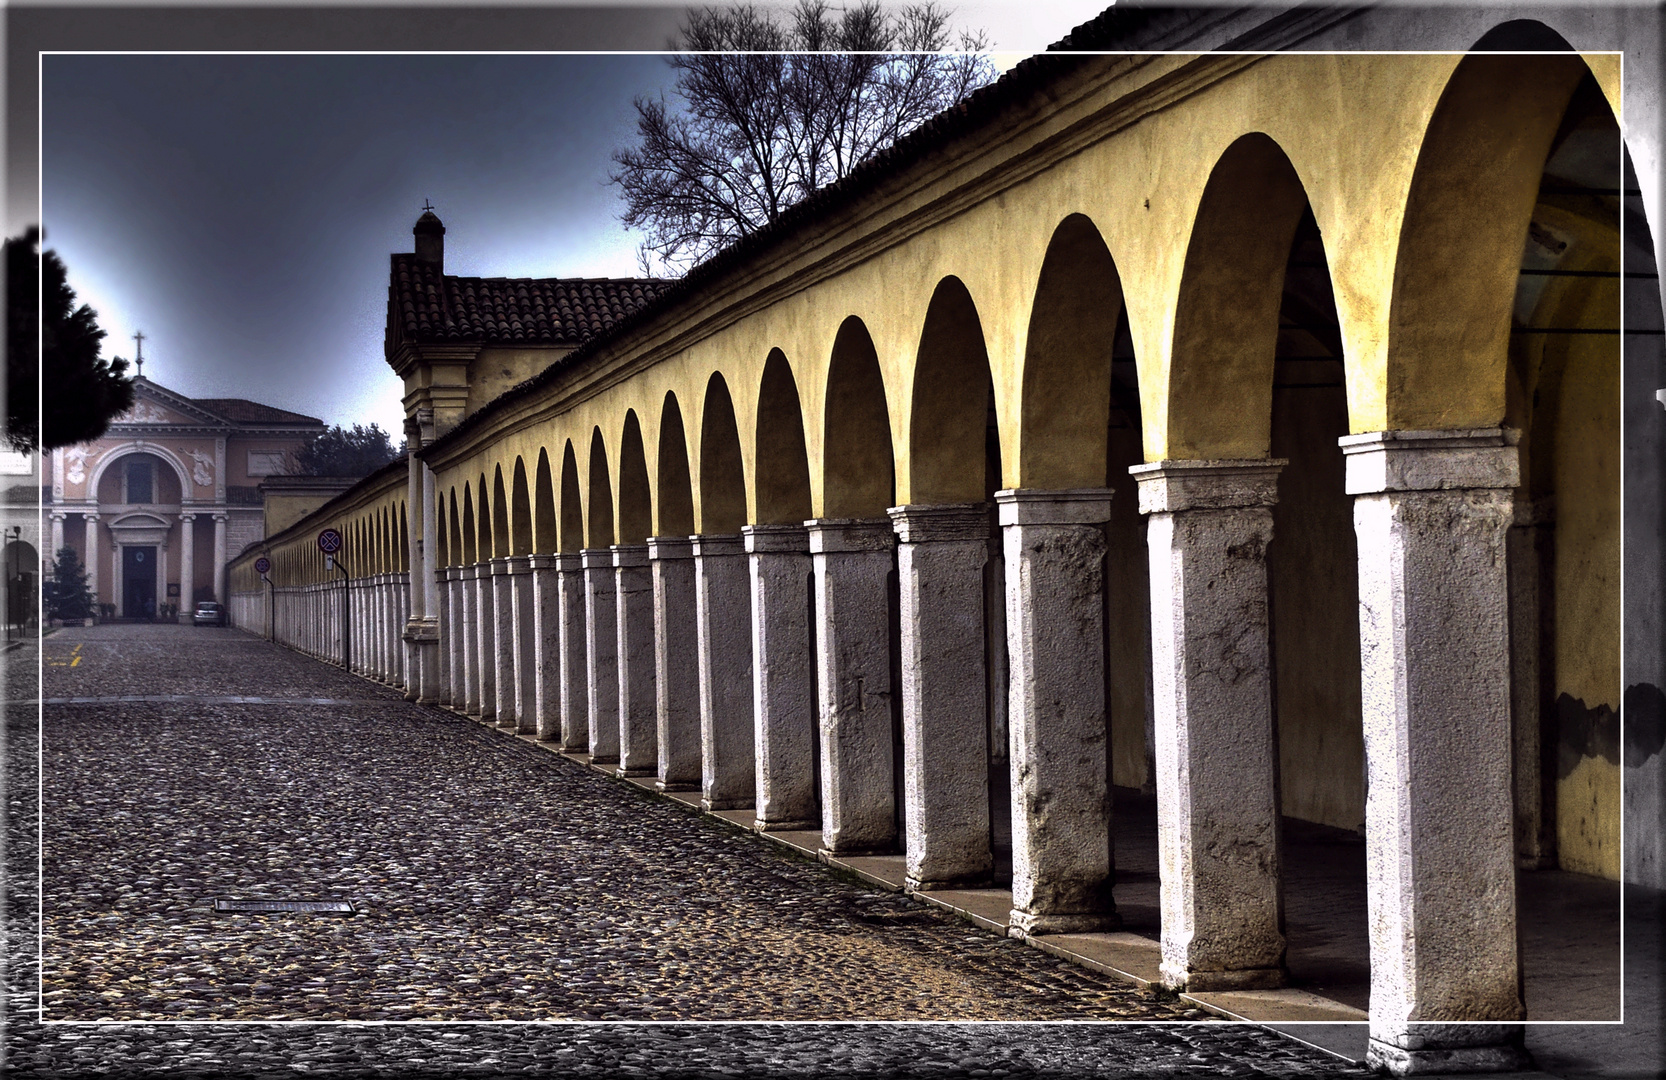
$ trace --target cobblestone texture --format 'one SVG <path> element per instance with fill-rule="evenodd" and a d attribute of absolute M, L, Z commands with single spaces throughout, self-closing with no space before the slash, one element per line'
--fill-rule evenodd
<path fill-rule="evenodd" d="M 148 625 L 63 631 L 45 641 L 45 698 L 260 694 L 268 703 L 151 702 L 47 704 L 44 724 L 43 959 L 35 966 L 33 709 L 8 708 L 8 1072 L 24 1075 L 166 1072 L 367 1075 L 522 1072 L 691 1075 L 1338 1075 L 1343 1064 L 1258 1028 L 1217 1023 L 1000 1025 L 672 1024 L 667 1021 L 856 1020 L 1202 1020 L 1202 1015 L 972 927 L 903 897 L 837 878 L 826 869 L 461 717 L 400 702 L 397 693 L 233 631 Z M 214 915 L 214 898 L 352 899 L 357 916 Z M 262 1021 L 250 1024 L 39 1024 L 26 1019 L 38 1007 L 48 1021 Z M 657 1021 L 590 1025 L 433 1023 L 499 1020 Z M 36 697 L 12 662 L 7 698 Z M 327 698 L 351 704 L 280 703 L 284 699 Z"/>

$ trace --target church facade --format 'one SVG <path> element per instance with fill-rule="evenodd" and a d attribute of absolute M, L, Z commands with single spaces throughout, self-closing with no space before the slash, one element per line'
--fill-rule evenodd
<path fill-rule="evenodd" d="M 52 451 L 44 463 L 42 486 L 50 533 L 49 559 L 66 546 L 75 549 L 87 571 L 89 585 L 104 617 L 125 619 L 188 618 L 194 601 L 224 598 L 225 567 L 230 559 L 265 535 L 259 483 L 266 477 L 292 473 L 300 449 L 325 427 L 319 419 L 241 399 L 192 399 L 141 376 L 135 382 L 135 403 L 96 441 Z"/>

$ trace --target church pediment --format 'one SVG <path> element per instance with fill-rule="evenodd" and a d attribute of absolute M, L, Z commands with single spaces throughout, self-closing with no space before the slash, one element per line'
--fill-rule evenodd
<path fill-rule="evenodd" d="M 135 382 L 135 398 L 133 406 L 114 420 L 112 425 L 152 425 L 156 426 L 181 425 L 197 427 L 207 426 L 222 427 L 227 425 L 224 419 L 196 405 L 188 399 L 172 393 L 148 380 Z"/>

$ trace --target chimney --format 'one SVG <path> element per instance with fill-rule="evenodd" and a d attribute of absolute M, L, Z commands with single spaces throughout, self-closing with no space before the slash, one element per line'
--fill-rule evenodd
<path fill-rule="evenodd" d="M 433 264 L 439 272 L 443 272 L 443 259 L 445 226 L 430 208 L 425 208 L 412 230 L 415 237 L 415 255 L 418 261 Z"/>

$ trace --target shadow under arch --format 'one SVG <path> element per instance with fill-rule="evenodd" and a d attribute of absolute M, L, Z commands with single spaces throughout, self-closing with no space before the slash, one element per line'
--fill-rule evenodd
<path fill-rule="evenodd" d="M 790 364 L 782 351 L 776 347 L 768 353 L 761 378 L 755 438 L 755 522 L 763 525 L 786 524 L 797 525 L 813 516 L 809 469 L 804 431 L 803 413 L 796 383 Z"/>
<path fill-rule="evenodd" d="M 634 409 L 627 411 L 621 438 L 619 469 L 618 543 L 622 545 L 641 545 L 652 531 L 652 500 L 639 419 Z"/>
<path fill-rule="evenodd" d="M 608 549 L 615 541 L 615 535 L 611 478 L 604 436 L 599 427 L 594 427 L 591 436 L 586 506 L 588 510 L 586 537 L 586 547 L 592 549 Z"/>
<path fill-rule="evenodd" d="M 461 542 L 460 549 L 462 553 L 461 565 L 467 566 L 475 564 L 478 560 L 478 531 L 470 481 L 463 484 L 463 493 L 461 523 Z"/>
<path fill-rule="evenodd" d="M 509 505 L 501 465 L 495 465 L 494 470 L 491 520 L 493 539 L 492 553 L 495 558 L 502 558 L 511 555 L 511 537 L 509 521 Z"/>
<path fill-rule="evenodd" d="M 837 332 L 828 369 L 823 431 L 822 490 L 822 518 L 882 519 L 894 501 L 895 460 L 883 377 L 871 337 L 859 316 L 846 317 Z"/>
<path fill-rule="evenodd" d="M 531 554 L 534 549 L 534 537 L 531 501 L 524 461 L 518 454 L 513 466 L 510 521 L 511 555 L 520 556 Z"/>
<path fill-rule="evenodd" d="M 576 453 L 571 439 L 565 442 L 563 450 L 559 508 L 559 551 L 566 553 L 578 553 L 584 546 L 584 508 L 576 461 Z"/>
<path fill-rule="evenodd" d="M 999 485 L 999 433 L 994 432 L 995 477 L 987 476 L 991 449 L 989 419 L 993 411 L 993 385 L 981 322 L 973 299 L 960 279 L 951 275 L 939 282 L 933 293 L 922 328 L 912 388 L 907 501 L 914 504 L 974 503 L 985 500 Z"/>
<path fill-rule="evenodd" d="M 698 531 L 706 535 L 737 535 L 746 522 L 747 506 L 743 460 L 732 399 L 722 374 L 714 371 L 707 384 L 701 430 L 701 445 L 699 469 L 700 499 Z"/>
<path fill-rule="evenodd" d="M 655 535 L 669 537 L 685 537 L 694 534 L 692 487 L 687 440 L 680 406 L 674 392 L 668 391 L 663 401 L 657 452 L 658 499 Z"/>
<path fill-rule="evenodd" d="M 533 525 L 534 551 L 544 554 L 554 553 L 558 548 L 558 535 L 554 491 L 550 464 L 547 449 L 541 447 L 538 456 L 534 485 L 534 500 Z"/>

